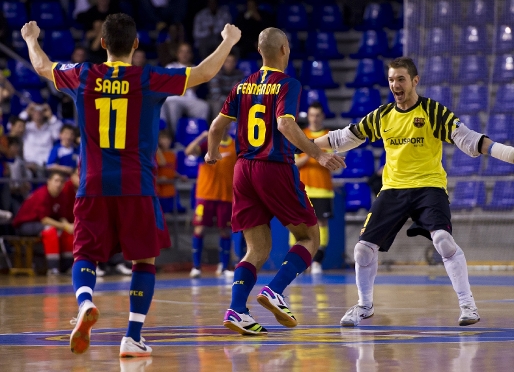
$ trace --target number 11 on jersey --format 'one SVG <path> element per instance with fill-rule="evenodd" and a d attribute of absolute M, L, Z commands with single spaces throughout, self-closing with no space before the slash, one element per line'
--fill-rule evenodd
<path fill-rule="evenodd" d="M 121 98 L 113 99 L 104 97 L 95 99 L 95 105 L 97 110 L 99 110 L 99 128 L 100 148 L 112 148 L 111 145 L 109 135 L 110 127 L 111 107 L 116 113 L 115 132 L 114 145 L 114 149 L 125 149 L 126 143 L 126 130 L 127 122 L 128 100 L 127 98 Z"/>

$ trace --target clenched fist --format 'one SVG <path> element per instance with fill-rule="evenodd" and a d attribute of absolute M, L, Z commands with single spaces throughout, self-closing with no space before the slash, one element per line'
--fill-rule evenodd
<path fill-rule="evenodd" d="M 23 26 L 21 30 L 21 34 L 24 40 L 28 42 L 30 40 L 37 40 L 37 37 L 38 39 L 40 33 L 40 29 L 35 21 L 30 21 Z"/>
<path fill-rule="evenodd" d="M 231 24 L 226 24 L 224 28 L 221 33 L 222 38 L 225 40 L 229 41 L 234 45 L 238 42 L 241 37 L 241 30 L 237 27 Z"/>

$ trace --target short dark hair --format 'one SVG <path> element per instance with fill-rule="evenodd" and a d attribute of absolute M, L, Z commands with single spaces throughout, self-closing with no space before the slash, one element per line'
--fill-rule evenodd
<path fill-rule="evenodd" d="M 399 57 L 390 62 L 388 66 L 390 68 L 396 69 L 399 68 L 405 68 L 412 79 L 419 74 L 416 66 L 412 58 L 408 57 Z"/>
<path fill-rule="evenodd" d="M 66 130 L 70 130 L 73 131 L 74 135 L 78 134 L 76 132 L 76 128 L 73 126 L 69 124 L 63 124 L 60 130 L 60 133 L 62 133 Z"/>
<path fill-rule="evenodd" d="M 130 55 L 134 41 L 137 37 L 137 31 L 135 21 L 128 15 L 123 13 L 109 14 L 102 26 L 102 37 L 110 54 L 118 57 Z"/>
<path fill-rule="evenodd" d="M 318 109 L 322 111 L 323 113 L 324 111 L 323 107 L 320 102 L 315 101 L 310 104 L 308 108 L 310 109 L 311 108 Z"/>
<path fill-rule="evenodd" d="M 55 176 L 56 174 L 64 179 L 67 179 L 69 175 L 66 173 L 62 171 L 53 169 L 49 169 L 51 170 L 47 170 L 47 180 L 49 180 Z"/>
<path fill-rule="evenodd" d="M 9 136 L 7 137 L 8 147 L 15 145 L 21 146 L 22 142 L 20 138 L 18 137 L 13 136 Z"/>
<path fill-rule="evenodd" d="M 18 116 L 14 115 L 11 115 L 8 120 L 8 122 L 12 125 L 14 125 L 17 121 L 21 121 L 25 123 L 26 123 L 26 120 L 23 119 Z"/>

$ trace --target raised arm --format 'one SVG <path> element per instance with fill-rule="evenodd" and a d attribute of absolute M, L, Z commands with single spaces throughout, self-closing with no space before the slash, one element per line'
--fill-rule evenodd
<path fill-rule="evenodd" d="M 41 48 L 38 42 L 38 38 L 40 33 L 40 29 L 35 21 L 31 21 L 27 23 L 22 27 L 21 32 L 23 38 L 26 42 L 28 47 L 29 55 L 30 60 L 37 74 L 46 78 L 53 81 L 52 68 L 53 64 L 50 60 L 46 54 Z"/>
<path fill-rule="evenodd" d="M 193 87 L 206 82 L 210 80 L 218 73 L 232 48 L 239 40 L 241 36 L 241 32 L 235 25 L 226 24 L 225 27 L 221 33 L 223 40 L 216 50 L 211 54 L 196 67 L 192 67 L 187 84 L 187 88 Z"/>
<path fill-rule="evenodd" d="M 208 136 L 209 131 L 204 131 L 189 144 L 184 151 L 186 156 L 192 155 L 197 156 L 197 157 L 201 155 L 201 150 L 200 145 Z"/>

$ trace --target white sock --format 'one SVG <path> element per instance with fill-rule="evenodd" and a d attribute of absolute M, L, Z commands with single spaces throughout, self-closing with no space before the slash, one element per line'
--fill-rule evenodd
<path fill-rule="evenodd" d="M 356 282 L 358 290 L 358 294 L 359 298 L 358 305 L 363 306 L 371 307 L 373 303 L 373 291 L 374 281 L 377 274 L 378 268 L 378 252 L 375 252 L 374 256 L 370 264 L 366 266 L 362 266 L 355 262 L 356 278 Z"/>
<path fill-rule="evenodd" d="M 448 275 L 452 283 L 453 288 L 457 294 L 460 306 L 466 305 L 476 307 L 475 302 L 470 287 L 468 276 L 467 263 L 462 249 L 457 244 L 457 250 L 455 254 L 448 258 L 443 258 L 443 262 Z"/>

